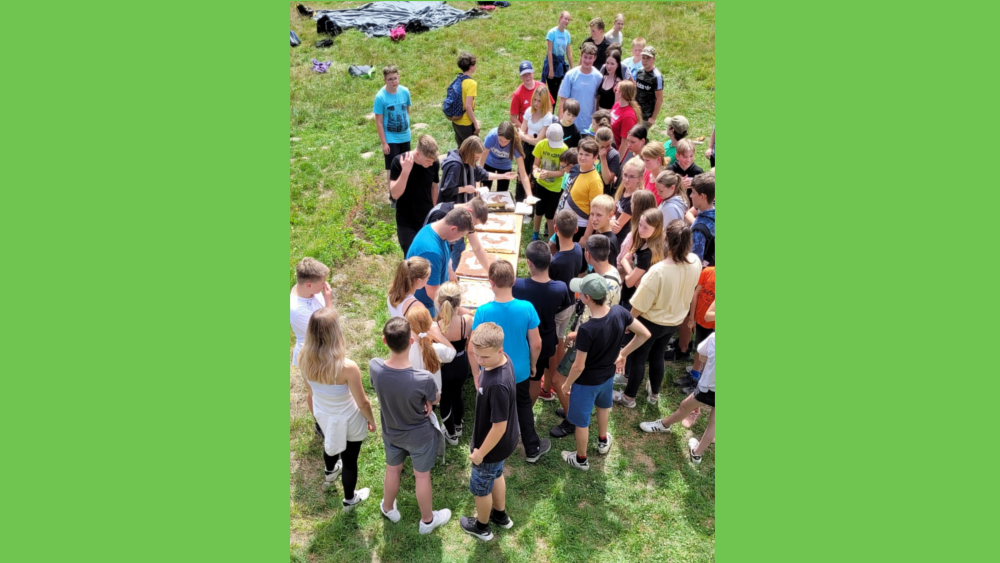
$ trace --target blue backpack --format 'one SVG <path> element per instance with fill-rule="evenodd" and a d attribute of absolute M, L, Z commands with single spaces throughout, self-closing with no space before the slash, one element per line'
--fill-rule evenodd
<path fill-rule="evenodd" d="M 445 98 L 442 105 L 442 109 L 445 117 L 454 122 L 461 118 L 465 114 L 464 101 L 462 98 L 462 81 L 470 77 L 464 74 L 459 74 L 448 87 Z"/>

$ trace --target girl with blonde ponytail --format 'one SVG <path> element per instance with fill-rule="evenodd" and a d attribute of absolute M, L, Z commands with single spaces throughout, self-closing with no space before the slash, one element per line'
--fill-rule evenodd
<path fill-rule="evenodd" d="M 442 388 L 441 364 L 450 362 L 455 358 L 456 350 L 434 325 L 429 312 L 425 307 L 413 307 L 406 313 L 405 317 L 410 326 L 414 342 L 409 351 L 409 360 L 413 367 L 431 372 L 439 393 Z"/>
<path fill-rule="evenodd" d="M 440 409 L 446 429 L 446 439 L 450 445 L 457 445 L 463 429 L 464 403 L 462 389 L 470 371 L 468 358 L 465 352 L 468 337 L 471 331 L 473 317 L 466 309 L 460 306 L 462 298 L 460 285 L 453 282 L 446 282 L 439 287 L 435 303 L 438 312 L 437 325 L 456 351 L 455 360 L 441 366 L 442 382 Z"/>

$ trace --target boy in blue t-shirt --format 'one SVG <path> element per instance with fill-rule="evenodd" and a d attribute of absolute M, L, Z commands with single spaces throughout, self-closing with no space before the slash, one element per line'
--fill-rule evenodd
<path fill-rule="evenodd" d="M 478 326 L 490 321 L 504 330 L 503 348 L 512 361 L 514 369 L 519 430 L 528 463 L 534 463 L 552 448 L 549 439 L 540 440 L 536 432 L 530 394 L 530 379 L 534 374 L 542 345 L 539 329 L 540 319 L 531 303 L 513 297 L 512 290 L 516 277 L 513 265 L 506 261 L 496 260 L 489 267 L 489 279 L 496 299 L 479 307 L 475 312 L 472 336 Z M 477 361 L 472 346 L 474 336 L 468 338 L 467 351 L 476 389 L 479 389 L 480 366 Z"/>
<path fill-rule="evenodd" d="M 455 207 L 444 218 L 424 226 L 417 234 L 407 251 L 406 258 L 417 256 L 423 257 L 430 263 L 431 272 L 425 287 L 417 290 L 415 296 L 429 311 L 432 316 L 436 315 L 434 303 L 439 286 L 452 278 L 452 270 L 449 264 L 451 252 L 448 244 L 461 239 L 474 230 L 474 219 L 471 211 L 464 207 Z"/>
<path fill-rule="evenodd" d="M 562 115 L 563 100 L 570 98 L 576 100 L 579 104 L 580 110 L 574 122 L 580 131 L 590 127 L 592 114 L 595 109 L 595 97 L 599 86 L 604 77 L 593 66 L 597 53 L 597 48 L 591 43 L 587 43 L 581 46 L 580 65 L 567 73 L 563 80 L 558 93 L 560 109 L 557 115 Z"/>
<path fill-rule="evenodd" d="M 373 110 L 384 159 L 384 166 L 387 173 L 387 186 L 390 181 L 388 177 L 392 162 L 397 155 L 410 151 L 411 134 L 408 114 L 411 103 L 409 90 L 399 84 L 399 69 L 394 65 L 388 65 L 382 70 L 385 86 L 376 94 Z"/>

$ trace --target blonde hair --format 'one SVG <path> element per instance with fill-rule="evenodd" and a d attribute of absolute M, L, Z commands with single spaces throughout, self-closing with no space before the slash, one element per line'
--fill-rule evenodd
<path fill-rule="evenodd" d="M 622 102 L 627 103 L 633 110 L 637 118 L 641 118 L 642 114 L 641 109 L 636 100 L 637 92 L 637 88 L 634 81 L 630 80 L 623 80 L 617 85 Z"/>
<path fill-rule="evenodd" d="M 338 312 L 334 308 L 327 307 L 315 311 L 309 320 L 306 332 L 305 342 L 300 352 L 297 362 L 303 376 L 310 381 L 326 384 L 334 384 L 343 368 L 346 357 L 346 340 L 343 333 Z"/>
<path fill-rule="evenodd" d="M 486 150 L 481 140 L 478 136 L 473 135 L 465 139 L 458 150 L 460 157 L 464 164 L 472 166 L 477 165 L 477 156 Z"/>
<path fill-rule="evenodd" d="M 435 304 L 438 310 L 437 320 L 443 333 L 447 334 L 451 323 L 456 315 L 461 302 L 462 296 L 461 286 L 454 282 L 448 281 L 441 285 L 438 290 L 435 300 Z"/>
<path fill-rule="evenodd" d="M 676 153 L 686 155 L 695 153 L 695 148 L 694 143 L 690 140 L 686 138 L 679 140 L 676 147 Z"/>
<path fill-rule="evenodd" d="M 631 206 L 632 212 L 630 222 L 630 226 L 631 232 L 636 233 L 633 237 L 637 236 L 638 223 L 643 213 L 650 209 L 657 209 L 656 200 L 654 194 L 647 190 L 643 189 L 636 191 L 633 195 L 631 201 Z"/>
<path fill-rule="evenodd" d="M 663 143 L 656 141 L 649 141 L 642 150 L 640 154 L 643 160 L 650 159 L 658 159 L 661 163 L 661 167 L 666 167 L 667 165 L 665 149 Z"/>
<path fill-rule="evenodd" d="M 659 174 L 655 180 L 655 184 L 674 188 L 674 196 L 680 196 L 687 207 L 690 207 L 686 192 L 683 188 L 682 182 L 683 178 L 682 176 L 670 170 L 664 170 Z"/>
<path fill-rule="evenodd" d="M 330 275 L 330 270 L 327 266 L 315 259 L 310 257 L 304 257 L 296 266 L 296 278 L 298 283 L 309 282 L 316 282 L 325 280 Z"/>
<path fill-rule="evenodd" d="M 611 129 L 606 126 L 602 126 L 595 132 L 595 136 L 598 141 L 602 143 L 608 143 L 613 141 L 613 133 Z"/>
<path fill-rule="evenodd" d="M 536 87 L 532 96 L 532 108 L 535 95 L 536 96 L 541 96 L 540 102 L 538 110 L 540 115 L 543 117 L 548 114 L 552 113 L 552 104 L 549 89 L 544 84 Z M 534 108 L 532 110 L 532 116 L 536 117 Z"/>
<path fill-rule="evenodd" d="M 426 158 L 430 158 L 437 159 L 439 149 L 436 141 L 430 134 L 423 134 L 418 138 L 417 145 L 417 152 Z"/>
<path fill-rule="evenodd" d="M 642 174 L 644 171 L 644 162 L 638 157 L 634 156 L 623 164 L 621 170 L 622 174 L 629 170 L 636 173 L 640 176 L 640 183 Z M 619 200 L 623 197 L 625 189 L 625 183 L 623 178 L 616 192 L 615 199 Z"/>
<path fill-rule="evenodd" d="M 637 37 L 632 42 L 633 46 L 640 46 L 644 47 L 646 43 L 646 40 L 642 37 Z"/>
<path fill-rule="evenodd" d="M 416 334 L 424 334 L 430 331 L 432 324 L 432 320 L 429 311 L 423 307 L 415 307 L 406 312 L 405 317 L 410 326 L 411 331 Z M 441 363 L 433 346 L 433 341 L 430 336 L 421 337 L 417 336 L 415 340 L 421 351 L 421 355 L 424 365 L 424 369 L 431 372 L 436 372 L 440 369 Z"/>
<path fill-rule="evenodd" d="M 631 251 L 636 254 L 643 245 L 647 245 L 651 252 L 651 256 L 650 267 L 664 259 L 664 239 L 663 216 L 659 209 L 654 207 L 646 210 L 642 213 L 640 219 L 645 221 L 648 225 L 654 229 L 653 232 L 648 239 L 642 238 L 638 231 L 638 221 L 635 225 L 636 229 L 633 233 L 632 246 Z"/>
<path fill-rule="evenodd" d="M 593 199 L 590 204 L 591 209 L 597 208 L 609 213 L 613 212 L 615 208 L 615 201 L 610 195 L 602 194 Z"/>
<path fill-rule="evenodd" d="M 394 307 L 398 306 L 411 293 L 417 281 L 429 277 L 431 270 L 431 266 L 428 260 L 418 256 L 403 260 L 398 266 L 393 279 L 390 285 L 388 297 L 390 304 Z"/>
<path fill-rule="evenodd" d="M 472 343 L 475 348 L 499 348 L 503 346 L 504 333 L 502 328 L 498 325 L 492 322 L 485 322 L 478 326 L 471 337 Z"/>

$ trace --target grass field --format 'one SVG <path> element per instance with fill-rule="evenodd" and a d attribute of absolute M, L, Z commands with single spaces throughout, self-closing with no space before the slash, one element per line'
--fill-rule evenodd
<path fill-rule="evenodd" d="M 393 268 L 401 260 L 374 121 L 370 117 L 374 95 L 382 85 L 380 71 L 373 80 L 351 78 L 346 71 L 350 64 L 397 65 L 412 97 L 411 124 L 426 124 L 417 134 L 430 132 L 444 152 L 455 147 L 451 128 L 440 109 L 445 87 L 456 74 L 455 57 L 465 50 L 477 55 L 479 93 L 476 110 L 485 132 L 507 118 L 510 95 L 519 83 L 516 67 L 523 58 L 533 61 L 539 79 L 545 32 L 555 24 L 559 10 L 571 10 L 573 43 L 577 46 L 588 34 L 586 22 L 599 14 L 610 25 L 616 12 L 626 14 L 625 41 L 640 35 L 658 49 L 657 65 L 666 79 L 661 117 L 682 113 L 691 121 L 691 138 L 710 135 L 714 121 L 714 3 L 606 2 L 578 3 L 516 2 L 489 17 L 422 34 L 409 34 L 404 42 L 367 38 L 353 30 L 336 37 L 332 48 L 317 50 L 315 22 L 298 16 L 294 1 L 290 6 L 291 27 L 304 42 L 290 53 L 290 284 L 294 284 L 294 265 L 302 256 L 312 256 L 333 267 L 334 301 L 344 317 L 350 355 L 362 368 L 366 388 L 377 411 L 378 405 L 366 375 L 369 358 L 388 355 L 378 336 L 387 317 L 385 294 Z M 590 472 L 573 471 L 560 460 L 557 452 L 574 448 L 572 437 L 553 441 L 553 451 L 534 466 L 527 464 L 520 446 L 507 464 L 508 512 L 516 524 L 487 545 L 462 533 L 457 517 L 474 513 L 473 498 L 468 491 L 470 423 L 458 447 L 449 447 L 446 464 L 432 470 L 435 508 L 451 508 L 454 520 L 427 537 L 417 534 L 418 512 L 410 463 L 406 463 L 398 504 L 404 520 L 394 526 L 381 516 L 377 506 L 382 490 L 384 455 L 380 436 L 370 434 L 361 451 L 359 487 L 371 487 L 372 497 L 349 515 L 340 510 L 340 484 L 323 494 L 321 444 L 314 436 L 303 383 L 294 367 L 290 375 L 290 556 L 292 561 L 714 561 L 714 446 L 699 467 L 688 463 L 686 443 L 689 432 L 678 426 L 676 435 L 644 435 L 637 423 L 671 413 L 683 396 L 666 383 L 659 405 L 647 405 L 643 389 L 636 411 L 614 408 L 610 425 L 616 442 L 608 456 L 592 455 Z M 552 403 L 537 403 L 534 411 L 541 436 L 558 422 Z M 334 61 L 327 75 L 312 72 L 311 58 Z M 363 2 L 303 3 L 314 9 L 359 6 Z M 677 376 L 684 366 L 669 364 L 668 381 Z M 661 120 L 650 138 L 666 140 Z M 700 436 L 708 419 L 704 416 L 692 430 Z M 454 2 L 461 10 L 475 7 L 475 2 Z M 473 397 L 471 382 L 466 388 L 467 406 Z M 707 169 L 708 163 L 700 153 L 696 163 Z"/>

